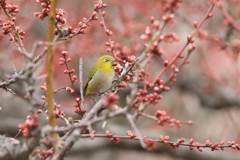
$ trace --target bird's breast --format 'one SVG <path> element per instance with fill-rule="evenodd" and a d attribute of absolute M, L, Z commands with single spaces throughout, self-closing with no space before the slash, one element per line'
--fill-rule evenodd
<path fill-rule="evenodd" d="M 89 82 L 88 87 L 88 89 L 93 93 L 101 93 L 105 91 L 110 88 L 111 85 L 114 78 L 114 72 L 110 73 L 106 73 L 99 71 L 98 70 Z"/>

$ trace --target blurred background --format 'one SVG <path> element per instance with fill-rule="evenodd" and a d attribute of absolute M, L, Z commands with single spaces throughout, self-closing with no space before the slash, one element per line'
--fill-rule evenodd
<path fill-rule="evenodd" d="M 240 142 L 240 126 L 239 122 L 240 108 L 240 85 L 240 64 L 238 55 L 240 46 L 239 32 L 227 24 L 227 22 L 216 6 L 213 11 L 214 16 L 206 21 L 201 29 L 201 33 L 206 36 L 194 39 L 196 48 L 190 57 L 190 64 L 185 65 L 180 71 L 177 77 L 177 82 L 170 84 L 171 90 L 163 93 L 163 98 L 158 104 L 147 107 L 146 113 L 153 114 L 157 109 L 167 111 L 168 115 L 179 120 L 192 120 L 195 124 L 191 126 L 184 125 L 180 128 L 171 128 L 167 125 L 161 126 L 152 120 L 140 117 L 136 123 L 142 134 L 150 138 L 158 139 L 159 135 L 169 136 L 172 142 L 184 137 L 187 141 L 191 138 L 203 144 L 208 140 L 214 143 L 222 141 L 233 141 Z M 203 149 L 202 153 L 196 149 L 192 151 L 187 147 L 181 147 L 175 149 L 159 143 L 157 148 L 150 152 L 142 149 L 138 141 L 128 140 L 120 140 L 119 144 L 112 143 L 109 139 L 104 138 L 86 139 L 81 138 L 67 155 L 66 160 L 88 159 L 93 160 L 99 159 L 110 160 L 134 159 L 149 160 L 212 160 L 237 160 L 240 156 L 239 151 L 225 148 L 225 150 L 212 152 L 208 149 Z M 161 0 L 123 0 L 119 1 L 103 0 L 107 4 L 105 20 L 107 27 L 113 31 L 112 39 L 118 45 L 128 50 L 131 55 L 139 56 L 146 42 L 139 37 L 144 33 L 146 27 L 150 25 L 150 16 L 160 21 L 163 14 Z M 84 35 L 80 35 L 59 43 L 55 47 L 54 86 L 57 89 L 69 83 L 68 76 L 63 73 L 64 67 L 57 64 L 63 50 L 67 50 L 72 60 L 69 66 L 78 72 L 78 57 L 84 57 L 84 80 L 92 65 L 100 56 L 107 53 L 105 44 L 107 37 L 104 31 L 100 26 L 98 21 L 92 21 L 86 30 Z M 196 20 L 199 24 L 210 6 L 208 0 L 185 0 L 174 14 L 175 18 L 172 25 L 164 29 L 163 33 L 174 32 L 180 38 L 180 42 L 166 43 L 160 43 L 164 53 L 160 58 L 153 58 L 149 67 L 150 74 L 148 78 L 151 82 L 163 67 L 163 61 L 171 59 L 183 46 L 186 42 L 186 37 L 194 31 L 192 24 Z M 32 114 L 29 112 L 30 104 L 24 98 L 26 91 L 26 84 L 20 80 L 15 84 L 9 87 L 17 94 L 15 95 L 0 89 L 0 133 L 9 136 L 15 136 L 18 131 L 18 124 L 24 122 L 27 115 Z M 30 51 L 34 42 L 39 41 L 45 41 L 47 37 L 47 19 L 41 21 L 33 14 L 42 10 L 41 5 L 35 1 L 19 0 L 8 0 L 19 7 L 20 12 L 17 17 L 16 24 L 27 33 L 24 40 L 25 47 Z M 1 82 L 5 80 L 7 75 L 14 74 L 13 63 L 18 71 L 22 69 L 24 62 L 22 55 L 18 52 L 7 36 L 0 34 L 0 78 Z M 58 2 L 58 8 L 62 8 L 67 13 L 63 16 L 68 20 L 65 26 L 78 27 L 78 23 L 84 17 L 89 17 L 97 0 L 70 0 Z M 106 127 L 102 129 L 102 123 L 92 127 L 99 133 L 104 133 L 106 129 L 117 135 L 126 135 L 126 131 L 131 129 L 124 117 L 118 117 L 108 121 Z M 62 91 L 55 95 L 55 101 L 61 105 L 67 116 L 77 117 L 74 112 L 75 97 L 64 91 Z M 224 8 L 240 25 L 240 5 L 238 0 L 220 0 L 224 4 Z M 40 96 L 44 94 L 40 89 L 40 85 L 44 85 L 44 79 L 40 77 L 44 72 L 45 59 L 38 63 L 38 70 L 34 73 L 37 80 L 35 96 L 39 98 L 39 104 L 44 103 Z M 120 100 L 119 105 L 123 108 L 126 100 L 125 95 L 130 92 L 128 88 L 119 91 Z M 91 98 L 87 96 L 86 105 L 89 111 L 93 103 Z M 46 114 L 39 115 L 42 124 L 46 123 Z M 1 16 L 4 21 L 3 11 L 0 11 Z M 39 47 L 38 54 L 39 54 L 43 47 Z M 79 92 L 77 83 L 75 90 Z M 231 46 L 239 47 L 233 50 Z M 166 75 L 162 79 L 168 79 Z M 59 119 L 59 125 L 63 123 Z M 100 98 L 95 96 L 96 101 Z"/>

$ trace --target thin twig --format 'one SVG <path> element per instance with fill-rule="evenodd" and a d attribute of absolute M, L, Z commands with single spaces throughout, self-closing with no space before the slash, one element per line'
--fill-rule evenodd
<path fill-rule="evenodd" d="M 147 63 L 153 56 L 152 54 L 148 57 L 146 57 L 146 55 L 149 51 L 151 48 L 153 44 L 162 33 L 164 28 L 165 28 L 167 22 L 165 21 L 163 21 L 160 25 L 158 29 L 153 36 L 149 42 L 148 46 L 144 49 L 139 58 L 139 61 L 136 66 L 137 66 L 138 69 L 140 69 L 144 67 Z M 168 11 L 170 12 L 166 13 L 167 15 L 172 13 L 172 11 Z"/>
<path fill-rule="evenodd" d="M 239 33 L 240 31 L 240 26 L 231 16 L 227 11 L 226 13 L 226 10 L 222 7 L 224 6 L 219 5 L 217 6 L 220 11 L 225 18 L 226 18 L 233 28 L 235 28 Z"/>
<path fill-rule="evenodd" d="M 184 46 L 182 48 L 174 57 L 164 69 L 162 69 L 160 73 L 156 77 L 153 82 L 154 82 L 163 75 L 163 72 L 164 74 L 166 70 L 171 67 L 172 64 L 176 61 L 180 54 L 182 54 L 182 53 L 185 49 L 190 43 L 189 39 Z M 213 9 L 216 3 L 216 2 L 212 4 L 205 15 L 203 19 L 191 35 L 189 36 L 191 39 L 196 35 L 203 24 L 209 17 L 209 12 L 210 14 Z"/>
<path fill-rule="evenodd" d="M 60 37 L 60 35 L 57 35 L 53 41 L 54 42 L 46 42 L 42 41 L 36 42 L 34 44 L 31 52 L 31 56 L 35 56 L 39 47 L 42 45 L 52 45 L 50 44 L 54 45 L 59 41 Z M 45 47 L 40 54 L 33 59 L 33 63 L 37 63 L 41 58 L 44 58 L 42 57 L 46 54 L 47 50 L 47 47 Z"/>
<path fill-rule="evenodd" d="M 10 32 L 8 35 L 13 39 L 13 40 L 15 44 L 15 45 L 18 49 L 24 56 L 26 58 L 28 58 L 28 54 L 23 43 L 21 38 L 20 37 L 19 33 L 15 25 L 14 23 L 12 27 L 15 33 L 17 40 L 17 41 L 16 43 L 15 39 Z M 12 18 L 12 14 L 11 16 L 8 11 L 5 7 L 2 7 L 5 13 L 8 17 L 10 19 Z M 19 48 L 19 44 L 18 46 L 17 42 L 21 45 L 20 46 Z"/>
<path fill-rule="evenodd" d="M 196 145 L 198 144 L 183 143 L 177 142 L 167 140 L 151 139 L 155 141 L 155 142 L 167 144 L 171 146 L 171 145 L 176 144 L 180 145 L 181 146 L 192 147 L 196 148 L 200 147 L 207 148 L 218 148 L 216 147 L 229 148 L 233 146 L 231 144 L 221 145 L 216 146 L 212 145 L 207 146 L 206 144 L 200 144 Z M 139 137 L 135 137 L 120 135 L 114 135 L 111 137 L 115 138 L 126 139 L 141 140 L 140 139 Z M 110 137 L 106 134 L 96 134 L 93 136 L 100 138 L 108 138 Z M 81 138 L 89 138 L 92 136 L 89 134 L 81 134 Z"/>
<path fill-rule="evenodd" d="M 153 83 L 155 83 L 157 79 L 161 77 L 166 71 L 166 70 L 170 68 L 179 57 L 186 48 L 190 43 L 190 40 L 187 40 L 187 41 L 183 47 L 181 49 L 172 59 L 165 68 L 160 71 L 160 72 L 155 78 L 152 82 Z M 197 27 L 189 37 L 191 39 L 197 34 L 200 28 L 203 24 L 209 17 L 209 15 L 213 9 L 216 3 L 217 2 L 213 3 L 212 4 L 208 10 L 206 14 L 200 23 Z M 141 104 L 141 108 L 140 106 L 139 109 L 135 112 L 134 117 L 136 119 L 138 118 L 139 114 L 141 114 L 150 103 L 151 102 L 145 102 Z M 133 101 L 132 106 L 130 108 L 135 104 L 135 101 Z M 149 90 L 153 87 L 149 87 L 149 89 L 147 90 Z M 167 83 L 171 81 L 169 79 L 169 81 Z M 189 56 L 188 54 L 187 58 Z"/>
<path fill-rule="evenodd" d="M 17 71 L 15 65 L 13 63 L 13 67 L 15 75 L 17 75 Z"/>
<path fill-rule="evenodd" d="M 106 115 L 98 117 L 96 116 L 94 117 L 96 111 L 88 112 L 84 118 L 77 124 L 70 126 L 62 128 L 58 128 L 53 131 L 59 133 L 61 132 L 65 132 L 74 129 L 83 127 L 87 127 L 91 124 L 92 125 L 99 122 L 103 121 L 107 119 L 121 115 L 125 115 L 127 111 L 127 110 L 126 106 L 125 108 L 120 108 L 115 111 L 110 113 L 106 116 Z M 103 104 L 103 99 L 101 99 L 94 105 L 93 109 L 96 110 L 94 109 L 100 110 Z"/>
<path fill-rule="evenodd" d="M 114 45 L 112 40 L 111 39 L 111 35 L 107 34 L 108 38 L 109 44 L 110 44 L 111 52 L 113 53 L 114 57 L 116 57 L 116 53 L 114 49 L 114 46 L 112 49 L 112 45 Z M 104 18 L 102 14 L 102 12 L 100 8 L 99 10 L 99 14 L 101 18 L 101 20 L 103 23 L 102 28 L 103 26 L 104 31 L 107 33 L 107 29 Z"/>

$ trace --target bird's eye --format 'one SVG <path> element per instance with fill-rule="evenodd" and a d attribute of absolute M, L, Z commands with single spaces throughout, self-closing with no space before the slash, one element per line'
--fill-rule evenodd
<path fill-rule="evenodd" d="M 107 62 L 109 60 L 106 58 L 104 58 L 104 61 Z"/>

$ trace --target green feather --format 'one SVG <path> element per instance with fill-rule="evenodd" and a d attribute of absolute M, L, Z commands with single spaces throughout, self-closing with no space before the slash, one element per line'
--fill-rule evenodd
<path fill-rule="evenodd" d="M 86 80 L 84 88 L 84 94 L 83 92 L 84 96 L 85 96 L 87 92 L 87 89 L 89 81 L 90 81 L 97 71 L 97 66 L 95 62 L 95 65 L 90 69 L 87 80 Z"/>

